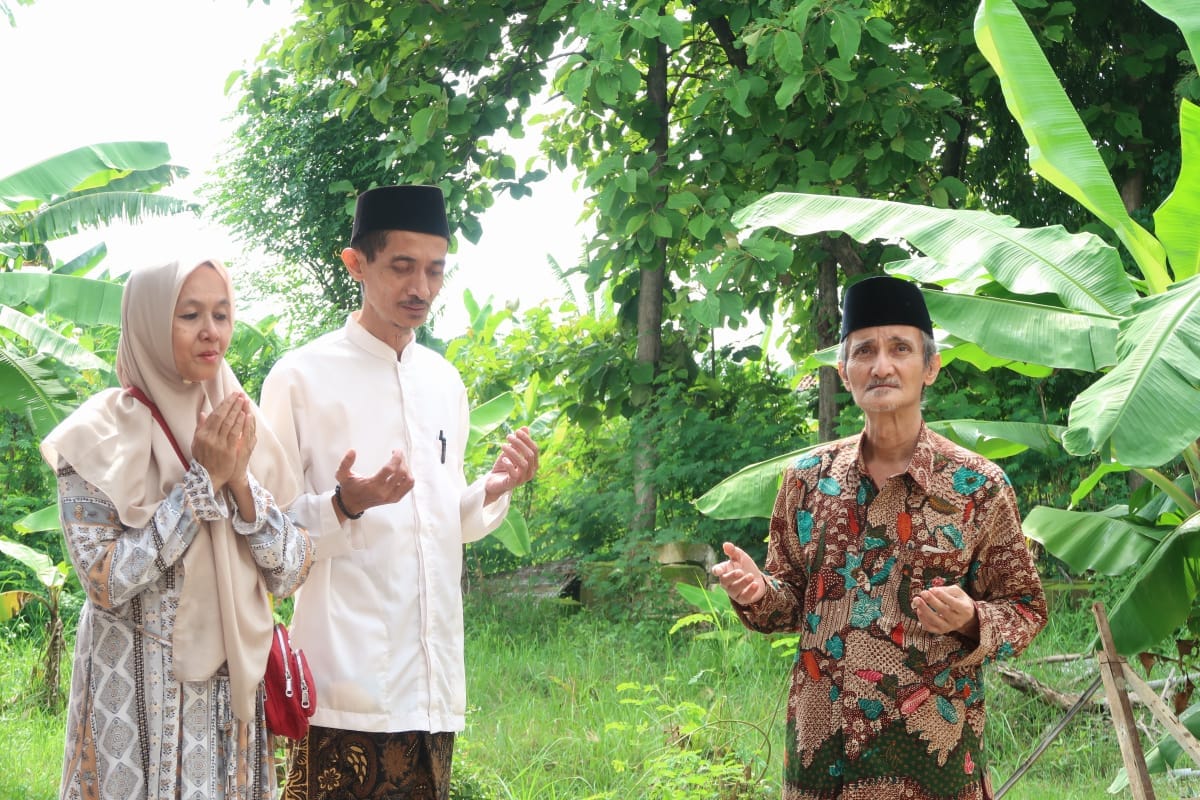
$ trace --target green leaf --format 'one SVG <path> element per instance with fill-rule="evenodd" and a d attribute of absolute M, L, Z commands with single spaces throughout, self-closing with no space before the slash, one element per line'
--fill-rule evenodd
<path fill-rule="evenodd" d="M 39 552 L 28 546 L 0 536 L 0 552 L 16 560 L 34 572 L 42 586 L 49 588 L 61 584 L 63 580 L 63 576 L 46 554 Z"/>
<path fill-rule="evenodd" d="M 0 407 L 25 415 L 36 433 L 40 437 L 47 435 L 68 413 L 68 402 L 75 399 L 75 395 L 50 372 L 41 366 L 38 358 L 22 356 L 0 346 Z"/>
<path fill-rule="evenodd" d="M 719 297 L 713 292 L 706 292 L 699 300 L 691 303 L 688 308 L 688 314 L 700 324 L 706 327 L 715 329 L 720 325 L 721 317 L 721 305 Z"/>
<path fill-rule="evenodd" d="M 1200 107 L 1184 99 L 1180 111 L 1181 157 L 1180 173 L 1171 194 L 1154 214 L 1155 232 L 1165 248 L 1176 279 L 1183 279 L 1196 274 L 1200 257 L 1200 200 Z"/>
<path fill-rule="evenodd" d="M 107 362 L 76 342 L 61 335 L 29 316 L 16 311 L 8 306 L 0 305 L 0 326 L 15 332 L 27 340 L 40 354 L 53 357 L 65 364 L 79 370 L 96 370 L 107 378 L 112 378 L 113 370 Z"/>
<path fill-rule="evenodd" d="M 1131 467 L 1156 467 L 1174 458 L 1182 449 L 1200 437 L 1200 415 L 1195 413 L 1196 388 L 1200 385 L 1200 352 L 1195 344 L 1200 341 L 1200 275 L 1174 285 L 1168 291 L 1137 301 L 1132 318 L 1123 322 L 1118 339 L 1119 363 L 1106 375 L 1079 395 L 1071 405 L 1070 423 L 1063 439 L 1065 449 L 1076 456 L 1096 452 L 1106 443 L 1111 443 L 1114 459 Z"/>
<path fill-rule="evenodd" d="M 526 558 L 531 552 L 530 537 L 526 520 L 516 508 L 510 505 L 507 515 L 499 527 L 491 534 L 499 541 L 514 555 L 520 558 Z"/>
<path fill-rule="evenodd" d="M 139 191 L 111 191 L 100 194 L 85 194 L 55 202 L 40 209 L 18 233 L 24 241 L 44 242 L 76 234 L 83 230 L 102 227 L 118 220 L 133 224 L 147 220 L 198 211 L 198 206 L 169 196 L 145 194 Z"/>
<path fill-rule="evenodd" d="M 412 116 L 410 120 L 410 128 L 414 141 L 418 144 L 423 144 L 430 140 L 430 131 L 433 120 L 437 110 L 432 106 L 427 106 L 416 111 Z"/>
<path fill-rule="evenodd" d="M 27 304 L 43 313 L 53 314 L 73 321 L 82 326 L 101 324 L 119 326 L 122 285 L 117 282 L 37 272 L 19 272 L 15 273 L 0 273 L 0 304 L 17 307 Z"/>
<path fill-rule="evenodd" d="M 1068 511 L 1045 506 L 1037 506 L 1029 512 L 1023 522 L 1023 529 L 1026 536 L 1043 544 L 1050 553 L 1067 564 L 1075 575 L 1091 571 L 1112 576 L 1121 575 L 1148 557 L 1163 539 L 1166 532 L 1147 525 L 1097 512 Z"/>
<path fill-rule="evenodd" d="M 1091 234 L 1069 234 L 1059 226 L 1032 229 L 1020 228 L 1012 218 L 978 211 L 943 209 L 870 199 L 794 193 L 771 193 L 734 215 L 733 224 L 745 228 L 776 227 L 799 236 L 839 230 L 864 243 L 879 239 L 902 238 L 947 268 L 972 277 L 983 267 L 1000 283 L 1016 294 L 1056 293 L 1067 307 L 1090 313 L 1118 315 L 1126 313 L 1137 296 L 1125 274 L 1116 251 Z"/>
<path fill-rule="evenodd" d="M 848 176 L 853 172 L 859 161 L 859 156 L 857 153 L 841 154 L 836 158 L 830 167 L 830 178 L 834 180 L 840 180 Z"/>
<path fill-rule="evenodd" d="M 1060 368 L 1094 371 L 1115 365 L 1118 330 L 1118 318 L 1077 312 L 1016 300 L 924 290 L 923 294 L 931 316 L 940 327 L 969 342 L 975 342 L 995 356 Z"/>
<path fill-rule="evenodd" d="M 927 425 L 930 429 L 948 438 L 954 442 L 991 460 L 1000 460 L 1030 449 L 1048 455 L 1060 452 L 1060 440 L 1064 427 L 1035 423 L 962 419 L 929 421 Z"/>
<path fill-rule="evenodd" d="M 167 163 L 170 159 L 169 147 L 163 142 L 133 141 L 90 145 L 56 155 L 21 170 L 0 180 L 0 203 L 11 208 L 28 201 L 46 202 L 97 183 L 98 176 L 106 176 L 107 180 L 127 171 L 152 169 Z"/>
<path fill-rule="evenodd" d="M 511 392 L 506 392 L 496 396 L 472 409 L 470 413 L 470 435 L 468 441 L 468 448 L 475 446 L 485 437 L 502 424 L 512 413 L 515 407 L 515 398 Z"/>
<path fill-rule="evenodd" d="M 1034 171 L 1085 206 L 1113 230 L 1129 250 L 1155 291 L 1162 291 L 1170 282 L 1165 269 L 1165 252 L 1157 240 L 1129 216 L 1098 150 L 1050 66 L 1019 10 L 1010 0 L 982 0 L 975 21 L 975 33 L 978 46 L 997 74 L 1009 109 L 1020 126 L 1029 145 L 1029 162 Z"/>
<path fill-rule="evenodd" d="M 54 504 L 43 508 L 29 514 L 13 523 L 14 530 L 21 533 L 29 533 L 56 530 L 61 529 L 61 523 L 58 504 Z"/>
<path fill-rule="evenodd" d="M 784 468 L 801 456 L 819 445 L 799 450 L 746 466 L 719 483 L 693 502 L 699 512 L 715 519 L 739 519 L 755 517 L 769 518 L 778 492 Z"/>
<path fill-rule="evenodd" d="M 861 38 L 861 28 L 854 16 L 836 7 L 832 7 L 830 34 L 835 44 L 840 60 L 848 63 L 852 61 L 857 54 Z"/>
<path fill-rule="evenodd" d="M 1165 638 L 1187 619 L 1197 592 L 1200 566 L 1200 515 L 1194 515 L 1177 528 L 1163 535 L 1162 530 L 1097 513 L 1064 511 L 1039 506 L 1029 513 L 1023 525 L 1026 534 L 1045 545 L 1048 551 L 1065 562 L 1076 572 L 1092 570 L 1106 574 L 1128 576 L 1127 586 L 1107 613 L 1117 650 L 1126 656 L 1147 650 Z"/>

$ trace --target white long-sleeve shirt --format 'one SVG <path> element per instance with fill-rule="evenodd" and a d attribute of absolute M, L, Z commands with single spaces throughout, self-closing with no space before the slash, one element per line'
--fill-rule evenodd
<path fill-rule="evenodd" d="M 464 457 L 470 422 L 466 390 L 456 369 L 438 354 L 411 341 L 398 359 L 393 349 L 361 327 L 353 314 L 344 326 L 282 357 L 263 385 L 261 408 L 301 479 L 303 491 L 288 513 L 309 531 L 316 548 L 316 562 L 296 597 L 292 627 L 293 642 L 306 653 L 318 688 L 318 708 L 311 722 L 320 726 L 368 732 L 459 731 L 465 726 L 465 679 L 460 579 L 463 542 L 480 539 L 499 526 L 508 510 L 508 494 L 486 507 L 483 478 L 468 486 L 464 477 Z M 416 485 L 399 503 L 368 509 L 360 519 L 339 524 L 332 505 L 336 468 L 348 449 L 356 450 L 355 474 L 372 475 L 389 459 L 393 449 L 402 450 Z"/>

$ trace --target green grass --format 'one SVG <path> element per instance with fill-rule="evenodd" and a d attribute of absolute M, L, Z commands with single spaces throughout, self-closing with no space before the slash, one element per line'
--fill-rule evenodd
<path fill-rule="evenodd" d="M 608 615 L 555 602 L 476 592 L 466 602 L 469 720 L 455 752 L 455 800 L 610 800 L 633 797 L 661 800 L 744 800 L 779 797 L 784 696 L 791 660 L 760 637 L 731 627 L 724 638 L 696 639 L 701 626 L 668 633 L 676 618 L 690 611 L 672 592 L 647 594 L 633 607 L 610 606 Z M 50 800 L 56 796 L 62 756 L 63 716 L 36 712 L 27 698 L 28 678 L 36 657 L 35 646 L 9 629 L 0 636 L 0 732 L 6 745 L 0 752 L 0 800 Z M 1106 788 L 1122 763 L 1115 735 L 1106 714 L 1083 713 L 1075 720 L 1006 797 L 1010 800 L 1107 798 Z M 1063 713 L 1040 699 L 1010 689 L 993 674 L 988 676 L 988 745 L 994 785 L 998 788 Z M 1085 650 L 1094 629 L 1089 598 L 1075 599 L 1055 598 L 1049 626 L 1014 666 L 1067 693 L 1081 690 L 1095 673 L 1095 658 L 1064 664 L 1036 664 L 1038 657 Z M 1200 784 L 1155 777 L 1158 798 L 1200 796 Z"/>
<path fill-rule="evenodd" d="M 35 800 L 57 798 L 61 774 L 64 740 L 65 714 L 48 714 L 37 709 L 27 696 L 31 673 L 37 660 L 38 652 L 29 639 L 16 635 L 11 622 L 0 638 L 0 740 L 5 744 L 0 750 L 0 800 Z"/>

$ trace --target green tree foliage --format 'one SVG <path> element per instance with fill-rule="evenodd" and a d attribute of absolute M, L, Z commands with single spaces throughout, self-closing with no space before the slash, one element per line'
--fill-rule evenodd
<path fill-rule="evenodd" d="M 738 215 L 751 227 L 770 225 L 801 236 L 839 229 L 860 240 L 901 238 L 920 254 L 889 269 L 946 289 L 925 292 L 933 317 L 957 345 L 946 352 L 995 367 L 1006 366 L 1028 373 L 1065 368 L 1100 374 L 1072 400 L 1066 430 L 1046 430 L 1069 454 L 1102 460 L 1071 498 L 1077 505 L 1105 474 L 1134 470 L 1151 484 L 1122 505 L 1096 513 L 1037 507 L 1025 519 L 1026 530 L 1076 570 L 1132 575 L 1109 615 L 1118 647 L 1128 653 L 1153 647 L 1190 618 L 1197 595 L 1196 485 L 1200 485 L 1199 420 L 1190 412 L 1200 368 L 1195 352 L 1200 242 L 1194 223 L 1200 200 L 1193 186 L 1200 152 L 1200 111 L 1187 97 L 1178 100 L 1182 166 L 1172 193 L 1153 213 L 1154 236 L 1130 214 L 1088 132 L 1056 78 L 1018 8 L 1009 0 L 982 0 L 976 22 L 977 41 L 999 78 L 1008 106 L 1029 141 L 1031 167 L 1107 225 L 1139 272 L 1127 274 L 1120 252 L 1092 234 L 1070 234 L 1061 227 L 1021 228 L 1013 218 L 970 211 L 949 211 L 904 204 L 798 194 L 769 196 Z M 1200 41 L 1195 15 L 1181 2 L 1154 0 L 1149 5 L 1178 23 L 1188 44 Z M 737 493 L 725 485 L 704 504 L 712 510 Z"/>
<path fill-rule="evenodd" d="M 713 327 L 742 325 L 750 312 L 770 317 L 779 299 L 807 313 L 817 297 L 822 305 L 814 341 L 828 344 L 836 329 L 836 264 L 821 247 L 801 248 L 763 236 L 741 246 L 728 215 L 766 189 L 823 187 L 843 192 L 927 200 L 940 179 L 928 161 L 942 130 L 958 126 L 949 112 L 957 100 L 934 84 L 916 49 L 868 2 L 774 4 L 649 2 L 630 5 L 498 1 L 451 8 L 428 4 L 386 6 L 320 0 L 301 4 L 298 23 L 241 82 L 247 119 L 269 112 L 280 122 L 248 121 L 239 136 L 246 152 L 228 167 L 274 185 L 297 174 L 295 156 L 282 142 L 294 121 L 301 141 L 315 141 L 318 160 L 335 150 L 343 156 L 328 179 L 301 177 L 276 196 L 314 210 L 346 205 L 355 192 L 386 181 L 440 183 L 459 229 L 470 241 L 478 237 L 478 216 L 500 191 L 519 197 L 550 168 L 576 170 L 597 228 L 583 265 L 591 289 L 609 285 L 624 329 L 635 345 L 613 369 L 630 379 L 598 384 L 594 373 L 574 388 L 580 404 L 626 415 L 652 407 L 665 372 L 694 376 Z M 653 450 L 642 450 L 634 467 L 635 528 L 648 532 L 658 523 Z M 278 224 L 226 204 L 226 217 L 264 247 L 299 219 L 314 219 L 308 212 L 277 215 Z M 504 137 L 520 137 L 537 125 L 542 135 L 542 161 L 520 166 L 504 151 Z M 337 131 L 359 134 L 355 141 L 333 143 Z M 798 341 L 810 341 L 812 325 L 795 329 Z M 842 239 L 823 243 L 825 248 L 850 248 Z M 814 264 L 824 265 L 824 280 L 814 281 Z M 534 104 L 548 90 L 556 102 Z M 338 125 L 310 127 L 316 117 Z M 365 168 L 346 176 L 352 162 Z"/>

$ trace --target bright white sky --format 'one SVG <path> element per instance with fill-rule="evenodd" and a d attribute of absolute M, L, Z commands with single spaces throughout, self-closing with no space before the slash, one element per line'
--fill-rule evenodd
<path fill-rule="evenodd" d="M 233 128 L 227 120 L 236 103 L 223 92 L 229 73 L 250 66 L 270 34 L 290 24 L 291 5 L 288 1 L 206 0 L 38 0 L 31 6 L 13 6 L 16 28 L 0 19 L 0 99 L 6 120 L 0 135 L 0 176 L 82 145 L 125 140 L 156 140 L 168 142 L 174 162 L 190 169 L 190 177 L 167 191 L 192 198 Z M 564 176 L 553 176 L 518 203 L 502 198 L 483 220 L 484 235 L 477 247 L 464 243 L 450 261 L 458 269 L 439 299 L 445 306 L 435 332 L 444 339 L 460 334 L 467 323 L 460 296 L 468 287 L 480 302 L 492 297 L 497 306 L 517 300 L 523 309 L 563 294 L 545 262 L 549 253 L 565 268 L 577 263 L 586 231 L 578 223 L 581 201 Z M 117 228 L 52 249 L 56 256 L 67 260 L 101 239 L 110 249 L 105 264 L 115 274 L 204 245 L 217 248 L 226 261 L 240 263 L 249 259 L 222 229 L 182 220 L 163 220 L 134 228 Z"/>

